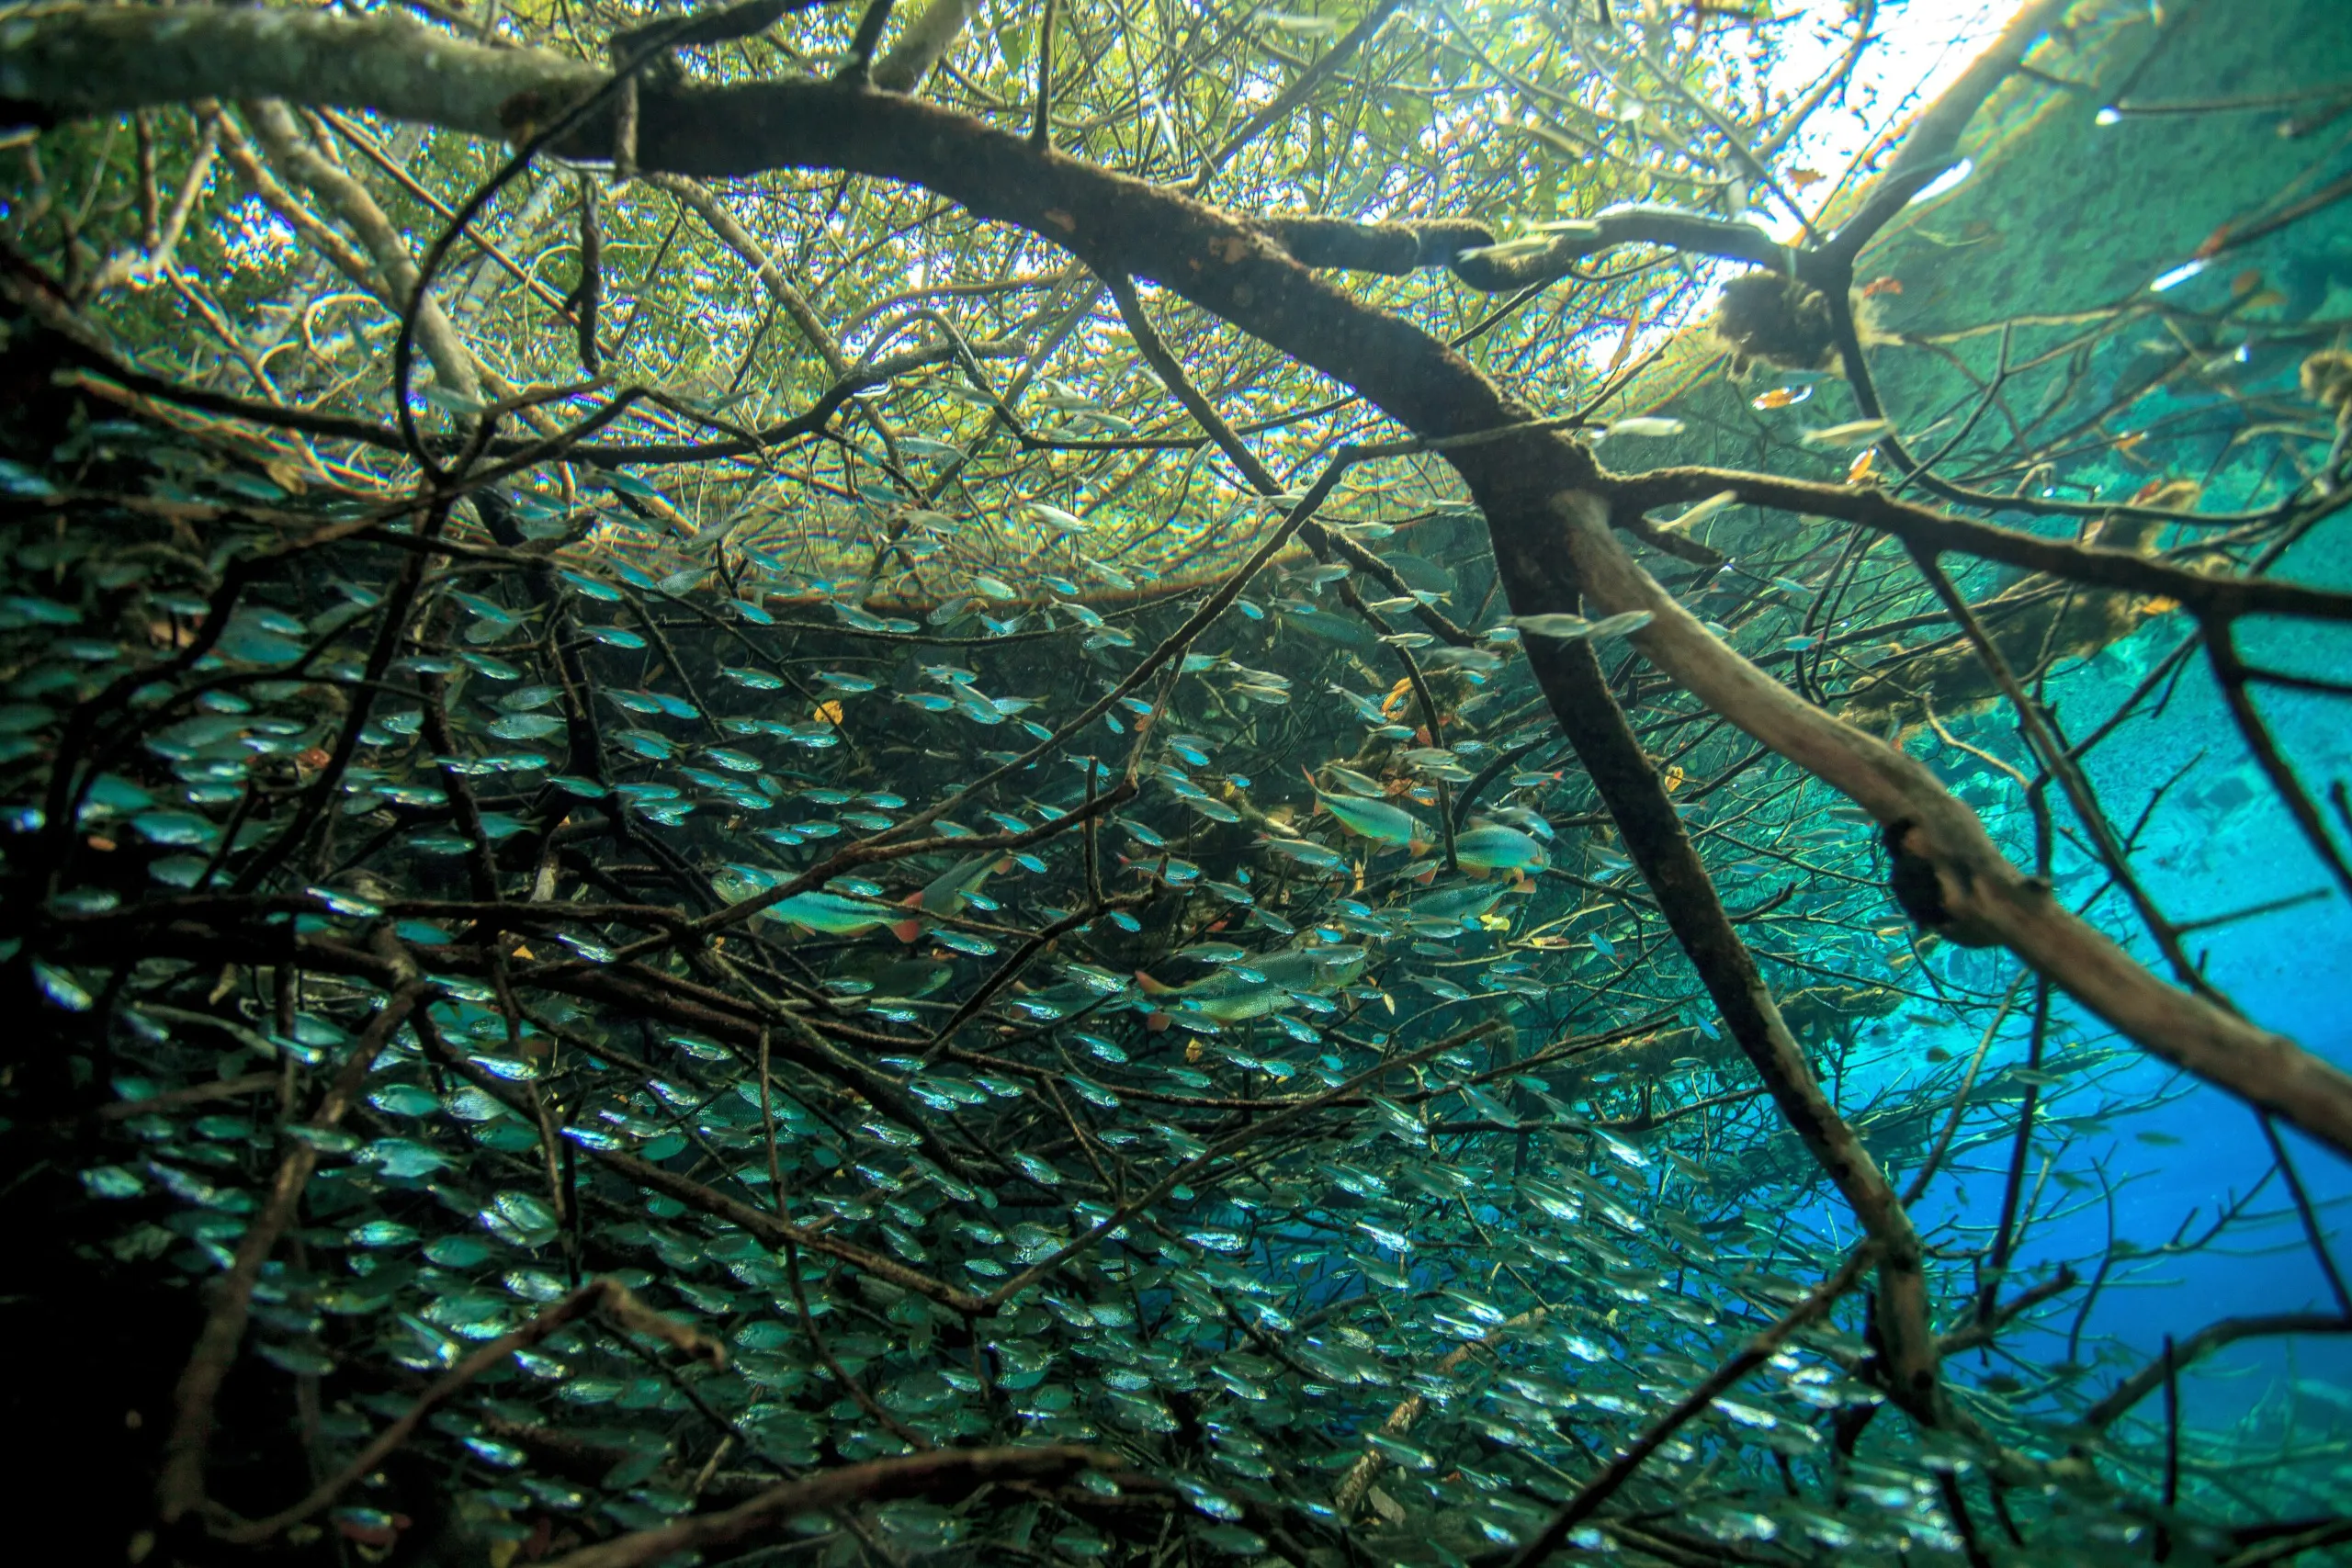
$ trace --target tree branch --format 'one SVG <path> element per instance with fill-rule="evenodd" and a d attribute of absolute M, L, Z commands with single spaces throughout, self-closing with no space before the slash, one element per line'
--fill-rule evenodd
<path fill-rule="evenodd" d="M 2161 982 L 2004 858 L 1973 813 L 1951 796 L 1925 764 L 1805 702 L 1724 645 L 1633 560 L 1585 497 L 1563 496 L 1557 510 L 1589 598 L 1602 614 L 1650 610 L 1655 619 L 1633 638 L 1645 655 L 1700 700 L 1759 741 L 1844 794 L 1886 826 L 1900 852 L 1931 878 L 1944 935 L 1971 945 L 2005 944 L 2115 1028 L 2163 1059 L 2276 1114 L 2346 1156 L 2352 1156 L 2352 1077 L 2275 1034 Z"/>
<path fill-rule="evenodd" d="M 957 1500 L 981 1485 L 1011 1483 L 1054 1483 L 1089 1469 L 1111 1470 L 1117 1461 L 1096 1450 L 1069 1445 L 969 1450 L 944 1450 L 831 1470 L 805 1479 L 780 1483 L 729 1509 L 631 1533 L 552 1560 L 547 1568 L 631 1568 L 673 1558 L 704 1547 L 720 1545 L 781 1524 L 798 1515 L 917 1496 Z"/>

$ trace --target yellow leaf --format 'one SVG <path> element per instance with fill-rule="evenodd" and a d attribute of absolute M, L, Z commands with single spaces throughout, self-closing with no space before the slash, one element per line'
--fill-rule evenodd
<path fill-rule="evenodd" d="M 1670 764 L 1664 770 L 1663 780 L 1665 788 L 1669 792 L 1676 790 L 1685 780 L 1686 775 L 1683 769 L 1678 764 Z"/>
<path fill-rule="evenodd" d="M 844 711 L 839 701 L 829 700 L 819 703 L 811 715 L 816 720 L 840 727 L 843 720 Z"/>

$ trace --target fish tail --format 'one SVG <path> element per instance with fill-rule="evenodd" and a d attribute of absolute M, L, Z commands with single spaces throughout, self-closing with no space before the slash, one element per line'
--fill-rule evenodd
<path fill-rule="evenodd" d="M 1148 995 L 1164 995 L 1170 993 L 1176 988 L 1157 979 L 1143 970 L 1136 970 L 1135 976 L 1139 987 Z"/>
<path fill-rule="evenodd" d="M 891 925 L 888 929 L 895 937 L 903 943 L 912 945 L 920 937 L 923 929 L 922 922 L 917 919 L 910 919 Z"/>

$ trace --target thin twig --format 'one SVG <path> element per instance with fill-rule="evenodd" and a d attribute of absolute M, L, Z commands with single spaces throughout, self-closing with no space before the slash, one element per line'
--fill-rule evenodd
<path fill-rule="evenodd" d="M 1640 1468 L 1681 1427 L 1703 1413 L 1720 1397 L 1778 1352 L 1792 1337 L 1821 1317 L 1854 1285 L 1872 1259 L 1873 1245 L 1865 1241 L 1820 1286 L 1720 1366 L 1672 1408 L 1651 1424 L 1552 1516 L 1542 1529 L 1511 1558 L 1507 1568 L 1535 1568 L 1566 1540 L 1569 1533 L 1634 1477 Z"/>

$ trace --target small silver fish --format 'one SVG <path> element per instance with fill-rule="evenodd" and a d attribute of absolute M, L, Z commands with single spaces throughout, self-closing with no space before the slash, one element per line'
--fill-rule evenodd
<path fill-rule="evenodd" d="M 1067 532 L 1083 533 L 1090 531 L 1090 526 L 1084 520 L 1067 511 L 1046 503 L 1029 502 L 1024 508 L 1032 516 L 1055 527 Z"/>
<path fill-rule="evenodd" d="M 1650 611 L 1634 611 L 1594 620 L 1565 613 L 1510 617 L 1508 623 L 1524 633 L 1558 640 L 1603 639 L 1627 635 L 1647 626 L 1655 617 Z"/>
<path fill-rule="evenodd" d="M 1300 36 L 1330 36 L 1339 32 L 1340 25 L 1338 18 L 1306 14 L 1263 12 L 1256 18 L 1260 23 L 1275 30 Z"/>
<path fill-rule="evenodd" d="M 1688 428 L 1683 421 L 1674 418 L 1656 416 L 1634 416 L 1612 421 L 1601 433 L 1598 439 L 1629 436 L 1650 438 L 1668 437 L 1683 434 Z"/>
<path fill-rule="evenodd" d="M 1676 517 L 1659 522 L 1661 527 L 1678 530 L 1686 529 L 1738 503 L 1737 491 L 1723 491 L 1702 500 Z"/>
<path fill-rule="evenodd" d="M 1893 433 L 1895 428 L 1892 421 L 1882 418 L 1853 421 L 1828 427 L 1816 428 L 1806 431 L 1802 438 L 1804 444 L 1813 446 L 1853 447 L 1870 445 Z"/>

